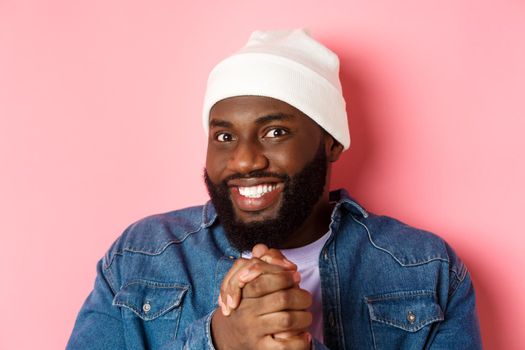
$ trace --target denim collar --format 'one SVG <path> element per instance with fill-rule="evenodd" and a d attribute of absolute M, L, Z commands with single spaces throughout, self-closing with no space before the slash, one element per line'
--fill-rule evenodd
<path fill-rule="evenodd" d="M 337 202 L 334 208 L 332 213 L 332 217 L 338 216 L 342 207 L 354 214 L 361 217 L 367 218 L 369 214 L 364 208 L 364 207 L 357 203 L 354 199 L 349 196 L 348 192 L 344 189 L 336 189 L 338 190 L 331 191 L 329 195 L 329 200 L 332 202 Z M 217 218 L 217 214 L 215 209 L 213 205 L 210 200 L 203 206 L 202 221 L 202 227 L 208 227 L 214 224 Z"/>

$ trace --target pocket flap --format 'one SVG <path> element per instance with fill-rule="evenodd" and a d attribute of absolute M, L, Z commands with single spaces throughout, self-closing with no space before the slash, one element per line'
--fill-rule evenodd
<path fill-rule="evenodd" d="M 441 308 L 436 299 L 434 291 L 403 291 L 374 296 L 365 298 L 371 319 L 374 321 L 390 325 L 411 332 L 416 332 L 430 323 L 443 320 L 444 316 Z"/>
<path fill-rule="evenodd" d="M 113 300 L 113 305 L 126 307 L 142 319 L 147 321 L 152 320 L 164 314 L 174 308 L 179 306 L 184 295 L 188 289 L 188 286 L 177 284 L 163 283 L 151 281 L 140 280 L 136 280 L 128 283 L 117 293 Z"/>

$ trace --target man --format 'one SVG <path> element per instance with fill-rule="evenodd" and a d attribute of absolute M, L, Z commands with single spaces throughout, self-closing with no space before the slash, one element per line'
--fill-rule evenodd
<path fill-rule="evenodd" d="M 202 120 L 209 137 L 204 178 L 212 201 L 207 204 L 146 218 L 130 226 L 99 263 L 95 286 L 79 315 L 67 349 L 480 349 L 481 345 L 471 280 L 467 269 L 447 244 L 433 234 L 412 228 L 391 218 L 370 214 L 343 191 L 328 192 L 331 165 L 350 144 L 345 105 L 338 76 L 339 62 L 337 56 L 301 30 L 286 32 L 255 32 L 245 47 L 216 66 L 209 76 Z"/>

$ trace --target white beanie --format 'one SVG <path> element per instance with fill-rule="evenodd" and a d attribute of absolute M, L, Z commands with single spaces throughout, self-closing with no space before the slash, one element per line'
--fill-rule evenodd
<path fill-rule="evenodd" d="M 214 104 L 225 98 L 248 95 L 271 97 L 285 102 L 301 111 L 312 119 L 347 149 L 350 145 L 350 138 L 346 112 L 346 107 L 339 78 L 339 60 L 336 54 L 315 40 L 303 29 L 288 31 L 254 31 L 247 44 L 239 51 L 220 62 L 210 73 L 204 101 L 203 114 L 203 124 L 207 134 L 209 130 L 209 113 Z"/>

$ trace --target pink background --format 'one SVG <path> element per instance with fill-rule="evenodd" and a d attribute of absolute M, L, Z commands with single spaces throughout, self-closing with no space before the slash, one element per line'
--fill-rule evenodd
<path fill-rule="evenodd" d="M 202 203 L 207 197 L 201 178 L 206 140 L 201 128 L 200 111 L 207 73 L 217 61 L 241 46 L 253 29 L 309 27 L 315 36 L 341 55 L 343 84 L 351 116 L 352 148 L 336 166 L 333 187 L 346 186 L 369 210 L 394 216 L 441 235 L 454 246 L 468 265 L 475 283 L 484 342 L 486 349 L 525 349 L 523 316 L 525 312 L 524 231 L 521 222 L 525 201 L 523 152 L 525 145 L 525 3 L 521 1 L 413 1 L 274 1 L 72 1 L 0 0 L 0 201 L 1 277 L 0 300 L 5 314 L 0 318 L 0 349 L 59 349 L 65 346 L 79 308 L 92 287 L 96 262 L 129 223 L 149 214 Z"/>

